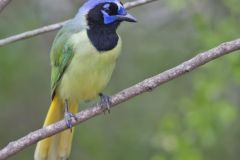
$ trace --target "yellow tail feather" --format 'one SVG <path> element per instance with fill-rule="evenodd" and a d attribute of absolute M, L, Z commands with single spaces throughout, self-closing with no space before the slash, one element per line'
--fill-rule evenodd
<path fill-rule="evenodd" d="M 39 142 L 38 143 L 35 151 L 34 158 L 36 160 L 65 160 L 69 157 L 71 150 L 72 141 L 74 129 L 73 127 L 72 132 L 69 130 L 64 131 L 58 134 L 45 139 Z M 47 126 L 60 120 L 63 119 L 64 115 L 64 105 L 63 101 L 56 96 L 55 96 L 51 104 L 46 118 L 43 126 Z M 78 109 L 78 105 L 76 103 L 72 104 L 70 103 L 69 107 L 69 111 L 74 114 L 77 113 Z"/>

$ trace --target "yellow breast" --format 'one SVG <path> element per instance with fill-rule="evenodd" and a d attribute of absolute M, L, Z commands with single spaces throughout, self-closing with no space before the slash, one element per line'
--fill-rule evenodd
<path fill-rule="evenodd" d="M 114 49 L 110 51 L 99 53 L 93 46 L 89 40 L 86 31 L 83 31 L 74 35 L 73 35 L 71 40 L 74 45 L 74 49 L 75 53 L 71 62 L 65 72 L 63 76 L 60 84 L 58 88 L 58 92 L 61 98 L 71 100 L 78 101 L 83 100 L 87 100 L 91 99 L 95 97 L 102 91 L 109 81 L 115 66 L 116 60 L 120 52 L 121 44 L 120 38 L 118 44 Z"/>

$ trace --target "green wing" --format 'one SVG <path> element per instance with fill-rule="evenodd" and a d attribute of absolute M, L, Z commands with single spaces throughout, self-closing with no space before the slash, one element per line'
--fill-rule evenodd
<path fill-rule="evenodd" d="M 72 34 L 63 30 L 61 30 L 57 35 L 54 41 L 51 52 L 51 64 L 52 68 L 51 75 L 51 94 L 52 100 L 55 95 L 55 92 L 58 85 L 66 69 L 70 63 L 74 53 L 72 46 L 69 42 L 69 40 Z"/>

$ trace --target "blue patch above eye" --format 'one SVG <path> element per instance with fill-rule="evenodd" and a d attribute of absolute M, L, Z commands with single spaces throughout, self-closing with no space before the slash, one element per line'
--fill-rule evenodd
<path fill-rule="evenodd" d="M 106 4 L 102 7 L 105 9 L 109 9 L 110 5 L 109 3 Z"/>
<path fill-rule="evenodd" d="M 117 20 L 117 17 L 116 16 L 112 16 L 108 15 L 105 11 L 102 10 L 101 12 L 102 12 L 104 20 L 104 24 L 109 24 Z"/>
<path fill-rule="evenodd" d="M 120 15 L 126 15 L 127 13 L 125 8 L 121 6 L 120 8 L 119 6 L 118 13 Z"/>

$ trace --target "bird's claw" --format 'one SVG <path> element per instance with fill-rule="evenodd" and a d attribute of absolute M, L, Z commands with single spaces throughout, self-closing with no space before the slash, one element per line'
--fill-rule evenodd
<path fill-rule="evenodd" d="M 72 123 L 72 119 L 77 120 L 77 118 L 73 113 L 69 112 L 65 112 L 64 117 L 64 119 L 68 128 L 72 131 L 72 127 L 73 127 Z"/>
<path fill-rule="evenodd" d="M 68 128 L 72 131 L 72 125 L 73 127 L 72 123 L 72 119 L 76 120 L 77 122 L 77 118 L 73 113 L 69 112 L 68 102 L 69 101 L 65 100 L 65 108 L 64 119 Z"/>
<path fill-rule="evenodd" d="M 99 94 L 100 98 L 100 105 L 102 109 L 103 107 L 103 111 L 105 115 L 106 110 L 109 114 L 110 113 L 110 109 L 111 105 L 110 96 L 105 95 L 101 93 Z"/>

